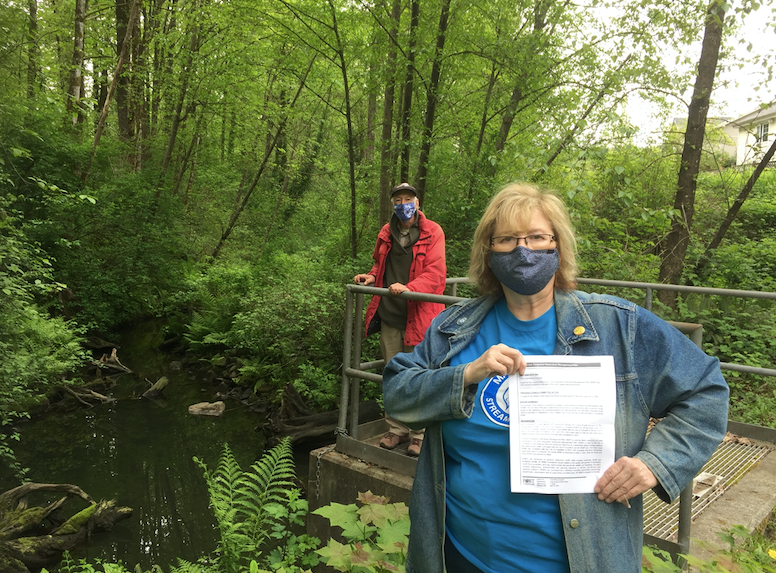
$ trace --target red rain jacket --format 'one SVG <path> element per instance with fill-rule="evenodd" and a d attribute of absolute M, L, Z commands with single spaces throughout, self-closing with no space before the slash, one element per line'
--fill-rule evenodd
<path fill-rule="evenodd" d="M 444 233 L 440 225 L 426 218 L 422 211 L 417 211 L 420 235 L 413 247 L 413 259 L 409 276 L 409 281 L 406 285 L 410 291 L 437 294 L 443 294 L 445 289 L 446 270 Z M 414 346 L 421 342 L 432 320 L 445 308 L 445 304 L 407 300 L 407 321 L 405 333 L 405 345 Z M 379 288 L 390 286 L 383 284 L 386 260 L 392 246 L 390 224 L 385 224 L 379 233 L 373 255 L 375 264 L 369 272 L 376 280 L 372 286 Z M 380 324 L 377 312 L 381 297 L 373 296 L 367 308 L 365 322 L 366 336 L 379 331 Z"/>

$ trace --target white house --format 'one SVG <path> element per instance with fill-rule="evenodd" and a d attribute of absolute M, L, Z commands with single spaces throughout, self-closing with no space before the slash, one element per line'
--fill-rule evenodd
<path fill-rule="evenodd" d="M 719 156 L 720 151 L 730 158 L 735 158 L 737 151 L 737 147 L 738 129 L 731 127 L 730 118 L 724 117 L 708 117 L 706 124 L 705 139 L 703 147 L 705 152 Z M 672 131 L 679 139 L 674 139 L 677 153 L 681 152 L 681 143 L 675 143 L 678 141 L 682 141 L 687 128 L 687 117 L 675 117 L 672 122 L 675 127 Z"/>
<path fill-rule="evenodd" d="M 757 163 L 773 142 L 774 137 L 776 137 L 776 102 L 766 107 L 761 107 L 749 113 L 730 122 L 726 127 L 737 131 L 738 135 L 737 140 L 736 161 L 737 165 Z"/>

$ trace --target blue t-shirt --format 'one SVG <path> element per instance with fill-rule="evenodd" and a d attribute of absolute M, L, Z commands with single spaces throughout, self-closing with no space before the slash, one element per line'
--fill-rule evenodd
<path fill-rule="evenodd" d="M 467 419 L 444 421 L 442 425 L 446 459 L 446 532 L 450 540 L 465 558 L 485 573 L 569 573 L 569 564 L 557 495 L 511 493 L 509 479 L 509 410 L 506 377 L 497 377 L 479 383 L 472 416 Z M 453 366 L 473 361 L 493 345 L 502 343 L 519 350 L 525 355 L 551 355 L 554 351 L 557 328 L 557 321 L 554 306 L 540 317 L 531 321 L 519 321 L 507 308 L 506 301 L 503 297 L 487 315 L 475 340 L 450 361 Z"/>

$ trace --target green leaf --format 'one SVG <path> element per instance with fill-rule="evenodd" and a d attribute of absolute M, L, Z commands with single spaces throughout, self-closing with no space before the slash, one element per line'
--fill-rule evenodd
<path fill-rule="evenodd" d="M 328 544 L 315 552 L 324 559 L 327 565 L 341 571 L 347 571 L 351 564 L 350 556 L 352 552 L 351 547 L 340 543 L 334 539 L 330 539 Z"/>
<path fill-rule="evenodd" d="M 354 504 L 345 505 L 334 502 L 329 505 L 316 509 L 312 513 L 319 515 L 329 520 L 332 525 L 337 525 L 341 527 L 345 524 L 355 524 L 357 521 L 357 506 Z"/>

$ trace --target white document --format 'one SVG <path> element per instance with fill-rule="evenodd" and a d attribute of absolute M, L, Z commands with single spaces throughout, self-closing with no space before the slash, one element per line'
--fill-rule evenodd
<path fill-rule="evenodd" d="M 527 367 L 523 375 L 514 375 L 509 377 L 510 471 L 511 491 L 517 493 L 592 493 L 595 484 L 607 468 L 614 463 L 616 391 L 613 356 L 526 356 Z"/>

